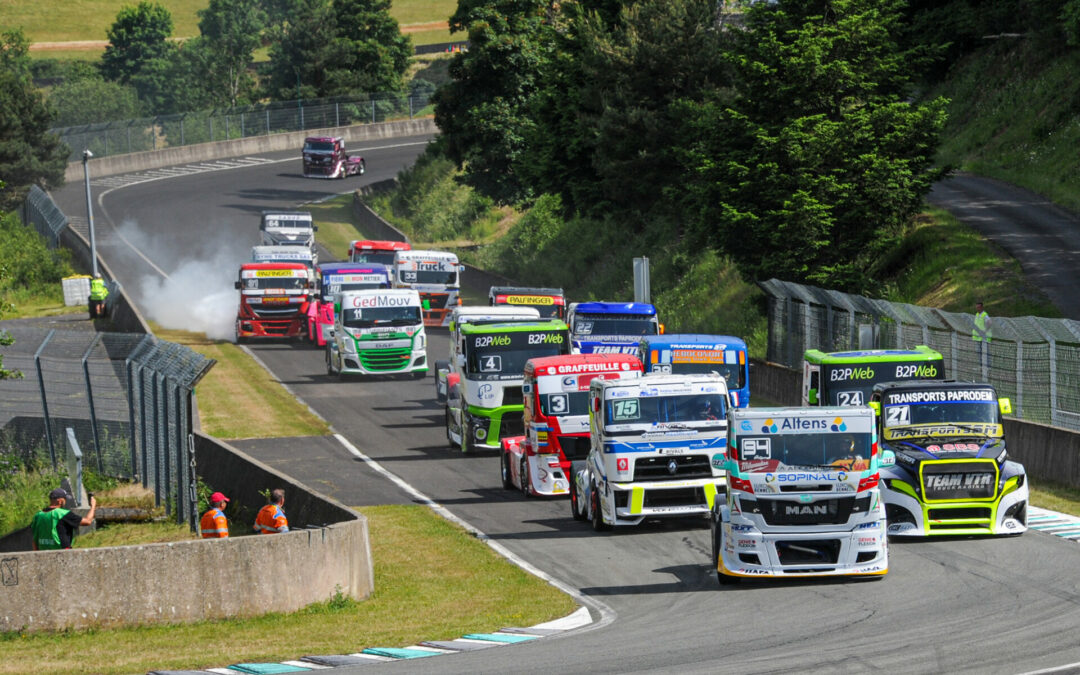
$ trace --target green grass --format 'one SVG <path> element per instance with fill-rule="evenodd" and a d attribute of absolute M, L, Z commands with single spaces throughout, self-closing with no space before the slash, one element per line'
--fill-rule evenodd
<path fill-rule="evenodd" d="M 1029 490 L 1031 505 L 1075 516 L 1080 516 L 1080 489 L 1074 488 L 1040 480 L 1032 480 Z"/>
<path fill-rule="evenodd" d="M 47 494 L 59 484 L 58 475 L 52 472 L 31 472 L 19 471 L 5 476 L 0 491 L 0 537 L 29 525 L 33 515 L 49 504 Z"/>
<path fill-rule="evenodd" d="M 198 539 L 197 533 L 192 533 L 187 524 L 178 525 L 174 522 L 129 522 L 100 525 L 97 530 L 89 534 L 76 537 L 72 548 L 98 548 L 103 547 L 163 543 Z"/>
<path fill-rule="evenodd" d="M 37 634 L 10 633 L 0 636 L 0 673 L 128 673 L 162 669 L 201 669 L 243 662 L 268 662 L 295 659 L 306 654 L 352 653 L 371 646 L 403 647 L 427 639 L 453 639 L 467 633 L 497 630 L 505 626 L 529 625 L 559 617 L 574 611 L 575 603 L 560 591 L 503 560 L 482 542 L 422 506 L 373 506 L 360 509 L 369 519 L 376 591 L 365 601 L 331 600 L 292 614 L 181 625 Z M 236 576 L 237 586 L 242 587 L 242 571 L 223 569 L 222 573 Z"/>
<path fill-rule="evenodd" d="M 355 226 L 352 214 L 353 192 L 316 204 L 311 204 L 306 207 L 312 214 L 315 223 L 318 227 L 316 234 L 316 241 L 328 250 L 335 259 L 348 260 L 349 254 L 349 245 L 351 241 L 364 238 Z"/>

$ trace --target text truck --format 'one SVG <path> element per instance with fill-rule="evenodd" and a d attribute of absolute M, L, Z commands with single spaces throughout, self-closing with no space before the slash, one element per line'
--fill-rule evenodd
<path fill-rule="evenodd" d="M 966 382 L 926 382 L 884 383 L 875 387 L 870 405 L 879 408 L 879 431 L 883 447 L 895 453 L 896 464 L 882 468 L 882 489 L 891 536 L 981 535 L 1016 535 L 1026 531 L 1029 491 L 1024 466 L 1008 459 L 1001 415 L 1012 411 L 1009 398 L 999 398 L 992 385 Z"/>
<path fill-rule="evenodd" d="M 306 316 L 311 290 L 311 271 L 304 263 L 247 263 L 241 265 L 235 286 L 240 292 L 239 304 L 235 328 L 237 343 L 249 338 L 293 338 L 301 336 L 306 328 Z"/>
<path fill-rule="evenodd" d="M 919 346 L 914 349 L 868 350 L 826 353 L 816 350 L 807 350 L 804 355 L 802 391 L 802 405 L 841 406 L 858 406 L 867 404 L 874 384 L 881 382 L 917 380 L 940 380 L 945 378 L 943 357 L 940 353 L 926 346 Z"/>
<path fill-rule="evenodd" d="M 347 291 L 339 294 L 340 307 L 326 351 L 327 374 L 332 375 L 379 375 L 408 373 L 415 379 L 423 378 L 427 372 L 426 337 L 421 311 L 421 302 L 416 291 L 399 289 Z"/>
<path fill-rule="evenodd" d="M 747 407 L 750 401 L 749 368 L 746 345 L 742 339 L 733 336 L 694 334 L 666 334 L 646 336 L 640 340 L 638 353 L 646 374 L 654 373 L 673 374 L 699 374 L 717 371 L 726 381 L 732 407 Z"/>
<path fill-rule="evenodd" d="M 872 409 L 864 407 L 772 408 L 733 409 L 729 417 L 729 443 L 726 459 L 719 454 L 713 459 L 727 467 L 727 498 L 713 509 L 711 521 L 713 563 L 721 584 L 744 578 L 774 578 L 846 575 L 879 578 L 888 571 L 888 548 L 884 505 L 879 490 L 879 456 Z M 891 453 L 887 454 L 882 463 L 891 462 Z"/>
<path fill-rule="evenodd" d="M 590 448 L 588 404 L 589 386 L 594 379 L 623 379 L 640 377 L 642 373 L 640 361 L 635 356 L 610 354 L 570 354 L 530 359 L 525 365 L 523 389 L 525 435 L 503 438 L 500 464 L 503 488 L 520 489 L 527 495 L 571 495 L 569 477 L 570 462 L 586 460 Z"/>
<path fill-rule="evenodd" d="M 708 515 L 725 485 L 722 459 L 727 440 L 727 392 L 724 380 L 717 374 L 700 375 L 652 375 L 630 380 L 593 379 L 589 388 L 590 450 L 585 463 L 572 463 L 571 480 L 577 495 L 570 501 L 573 517 L 590 520 L 594 530 L 602 531 L 614 526 L 636 525 L 646 518 Z"/>
<path fill-rule="evenodd" d="M 643 337 L 663 333 L 662 328 L 658 321 L 656 309 L 653 305 L 644 303 L 581 302 L 570 304 L 567 313 L 567 322 L 571 330 L 574 352 L 579 353 L 610 353 L 637 354 L 640 341 Z"/>
<path fill-rule="evenodd" d="M 462 267 L 455 254 L 441 251 L 410 250 L 396 252 L 394 266 L 394 287 L 399 288 L 408 288 L 418 291 L 423 304 L 425 326 L 445 327 L 449 325 L 450 313 L 453 308 L 460 305 L 460 272 Z"/>

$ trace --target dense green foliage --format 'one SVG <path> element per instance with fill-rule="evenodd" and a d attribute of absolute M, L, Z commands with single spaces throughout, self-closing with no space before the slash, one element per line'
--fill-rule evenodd
<path fill-rule="evenodd" d="M 137 118 L 142 114 L 138 93 L 133 86 L 105 80 L 95 73 L 65 79 L 50 92 L 49 101 L 56 111 L 51 126 L 62 127 Z"/>
<path fill-rule="evenodd" d="M 206 51 L 207 90 L 212 100 L 226 106 L 235 106 L 241 102 L 248 102 L 255 90 L 255 82 L 248 69 L 255 50 L 261 44 L 261 33 L 266 23 L 266 15 L 259 0 L 210 0 L 208 7 L 198 12 L 201 37 L 196 40 L 194 45 L 185 45 L 185 49 L 202 49 Z"/>
<path fill-rule="evenodd" d="M 118 13 L 116 20 L 107 32 L 109 41 L 101 60 L 101 72 L 107 80 L 133 85 L 139 93 L 140 98 L 155 108 L 161 107 L 167 99 L 169 87 L 167 80 L 171 62 L 177 51 L 177 46 L 166 41 L 174 28 L 170 12 L 162 6 L 145 0 L 141 0 L 138 5 L 125 7 Z"/>

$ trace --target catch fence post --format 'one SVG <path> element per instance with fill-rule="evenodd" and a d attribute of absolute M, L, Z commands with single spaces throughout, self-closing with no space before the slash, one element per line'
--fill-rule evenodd
<path fill-rule="evenodd" d="M 55 329 L 51 329 L 44 340 L 35 353 L 34 359 L 37 372 L 43 410 L 46 435 L 53 469 L 57 469 L 57 461 L 54 442 L 51 427 L 51 422 L 49 413 L 45 388 L 41 366 L 41 355 L 44 349 L 55 333 Z"/>
<path fill-rule="evenodd" d="M 88 364 L 88 360 L 91 353 L 101 339 L 102 333 L 97 333 L 84 353 L 82 359 L 82 365 L 84 376 L 92 428 L 92 435 L 94 444 L 94 448 L 97 459 L 97 469 L 99 473 L 103 473 L 102 451 L 98 429 L 91 379 Z"/>

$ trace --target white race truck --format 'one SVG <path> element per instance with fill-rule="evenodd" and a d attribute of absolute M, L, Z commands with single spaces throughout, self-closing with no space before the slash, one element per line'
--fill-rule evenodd
<path fill-rule="evenodd" d="M 422 317 L 421 301 L 416 291 L 393 289 L 372 289 L 368 290 L 346 291 L 340 293 L 340 306 L 330 338 L 327 342 L 326 361 L 328 375 L 375 375 L 409 373 L 415 379 L 423 379 L 428 369 L 426 351 L 426 334 Z"/>
<path fill-rule="evenodd" d="M 313 265 L 318 263 L 314 234 L 317 230 L 310 212 L 292 211 L 263 211 L 260 226 L 260 234 L 261 244 L 267 246 L 303 246 L 312 252 L 313 260 Z"/>
<path fill-rule="evenodd" d="M 313 270 L 317 259 L 312 249 L 303 246 L 284 245 L 280 246 L 252 246 L 252 262 L 298 262 L 304 264 Z"/>
<path fill-rule="evenodd" d="M 861 407 L 751 408 L 731 410 L 727 454 L 714 457 L 726 467 L 728 491 L 725 502 L 716 504 L 712 512 L 712 562 L 721 585 L 745 578 L 833 576 L 840 575 L 880 578 L 888 571 L 886 513 L 879 489 L 879 464 L 889 465 L 894 461 L 893 452 L 878 453 L 873 410 Z"/>
<path fill-rule="evenodd" d="M 423 305 L 424 324 L 433 327 L 448 327 L 451 310 L 460 305 L 460 272 L 463 268 L 455 254 L 447 252 L 426 250 L 400 250 L 395 252 L 393 287 L 398 288 L 409 288 L 419 292 Z"/>
<path fill-rule="evenodd" d="M 594 530 L 602 531 L 614 526 L 636 525 L 646 518 L 708 515 L 725 485 L 723 466 L 715 458 L 722 457 L 727 443 L 727 390 L 725 380 L 716 373 L 697 375 L 655 375 L 629 380 L 593 379 L 589 392 L 590 450 L 586 461 L 572 463 L 570 481 L 577 493 L 570 502 L 573 517 L 591 521 Z"/>

